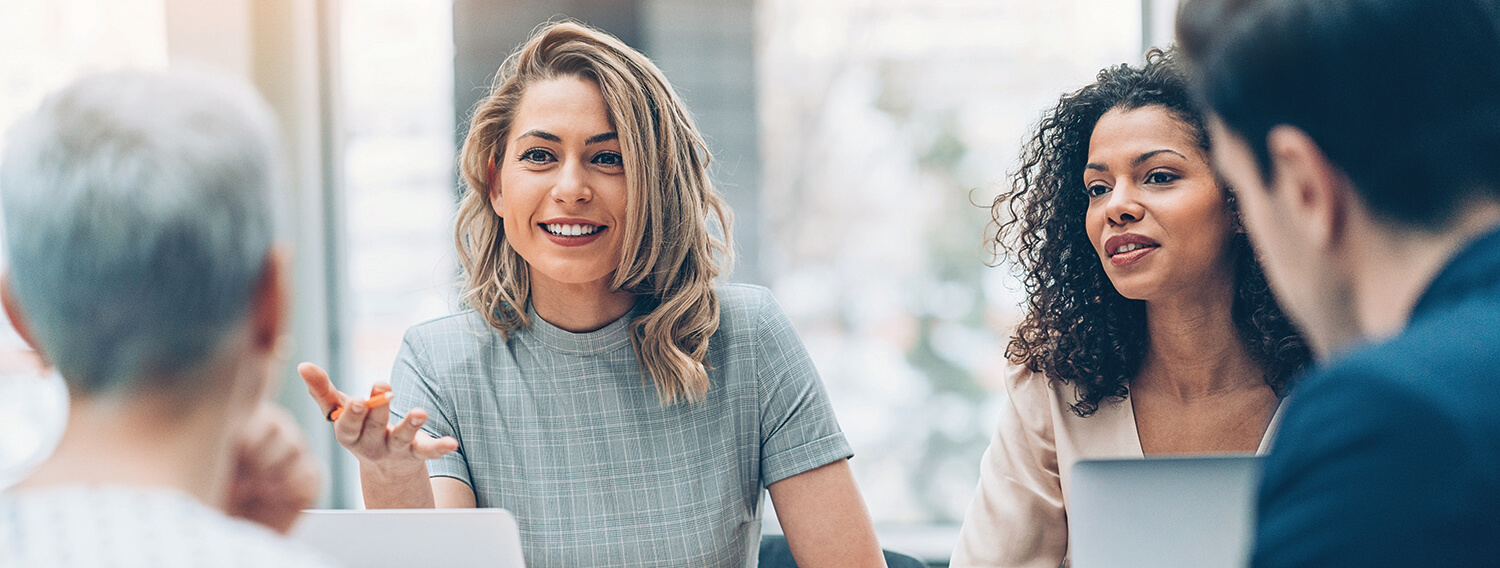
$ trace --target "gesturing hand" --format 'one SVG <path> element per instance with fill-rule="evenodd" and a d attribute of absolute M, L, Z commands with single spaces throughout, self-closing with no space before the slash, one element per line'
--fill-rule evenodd
<path fill-rule="evenodd" d="M 304 362 L 298 366 L 298 371 L 308 388 L 309 393 L 327 417 L 337 406 L 345 409 L 334 422 L 335 438 L 361 462 L 362 469 L 369 468 L 383 475 L 398 476 L 409 475 L 425 468 L 425 460 L 438 458 L 457 449 L 458 440 L 447 436 L 435 439 L 420 430 L 428 416 L 424 409 L 412 408 L 403 420 L 393 426 L 389 424 L 389 409 L 384 405 L 369 409 L 363 400 L 356 400 L 335 389 L 326 372 L 315 364 Z M 372 389 L 371 395 L 390 391 L 390 385 L 378 382 Z"/>

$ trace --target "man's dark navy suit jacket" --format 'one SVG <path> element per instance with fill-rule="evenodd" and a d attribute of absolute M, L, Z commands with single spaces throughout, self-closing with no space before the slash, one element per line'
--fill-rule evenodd
<path fill-rule="evenodd" d="M 1258 568 L 1356 566 L 1432 566 L 1437 567 L 1500 566 L 1500 231 L 1471 242 L 1442 270 L 1418 302 L 1405 329 L 1394 337 L 1356 348 L 1308 374 L 1290 394 L 1282 424 L 1267 461 L 1259 497 L 1254 566 Z"/>

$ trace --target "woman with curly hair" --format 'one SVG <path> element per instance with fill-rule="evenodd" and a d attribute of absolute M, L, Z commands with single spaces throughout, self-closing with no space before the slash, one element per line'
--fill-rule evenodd
<path fill-rule="evenodd" d="M 1096 82 L 1064 97 L 1042 120 L 1026 146 L 1011 189 L 995 200 L 996 242 L 1019 264 L 1029 297 L 1025 316 L 1008 345 L 1007 398 L 995 436 L 982 461 L 979 489 L 967 513 L 952 565 L 1056 568 L 1067 558 L 1067 492 L 1072 465 L 1080 459 L 1192 453 L 1264 452 L 1291 378 L 1309 361 L 1309 350 L 1274 300 L 1238 219 L 1233 195 L 1213 170 L 1203 115 L 1193 106 L 1184 73 L 1171 52 L 1151 51 L 1142 67 L 1122 65 L 1101 70 Z"/>
<path fill-rule="evenodd" d="M 769 490 L 794 558 L 802 566 L 884 566 L 871 522 L 846 461 L 851 454 L 812 362 L 783 311 L 764 288 L 717 283 L 730 258 L 728 209 L 709 179 L 707 148 L 680 99 L 653 62 L 610 35 L 569 22 L 543 25 L 502 67 L 493 90 L 477 107 L 459 159 L 467 190 L 459 207 L 455 234 L 466 310 L 409 329 L 388 385 L 378 384 L 373 395 L 392 393 L 390 407 L 338 393 L 321 370 L 307 363 L 300 370 L 324 412 L 346 409 L 333 420 L 337 440 L 359 459 L 363 497 L 370 508 L 503 507 L 518 518 L 527 566 L 753 566 L 760 541 L 761 498 Z"/>

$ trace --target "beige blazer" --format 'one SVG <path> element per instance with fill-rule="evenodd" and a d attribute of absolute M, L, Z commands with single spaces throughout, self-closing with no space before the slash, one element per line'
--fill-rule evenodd
<path fill-rule="evenodd" d="M 1068 408 L 1076 398 L 1073 386 L 1051 381 L 1021 365 L 1011 364 L 1006 375 L 1007 401 L 1002 404 L 997 430 L 981 461 L 979 486 L 966 514 L 951 562 L 951 567 L 1058 568 L 1064 561 L 1068 550 L 1066 504 L 1072 465 L 1081 459 L 1144 457 L 1130 400 L 1101 404 L 1095 414 L 1081 419 Z M 1257 453 L 1265 453 L 1282 416 L 1278 407 Z"/>

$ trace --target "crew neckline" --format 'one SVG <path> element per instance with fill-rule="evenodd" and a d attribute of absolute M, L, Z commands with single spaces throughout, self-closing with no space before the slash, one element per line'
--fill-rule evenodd
<path fill-rule="evenodd" d="M 575 354 L 593 354 L 613 351 L 630 343 L 630 322 L 644 313 L 642 302 L 637 301 L 627 313 L 616 320 L 595 331 L 579 333 L 567 331 L 548 322 L 539 316 L 532 305 L 528 302 L 527 313 L 531 324 L 530 335 L 545 347 L 557 351 Z"/>

